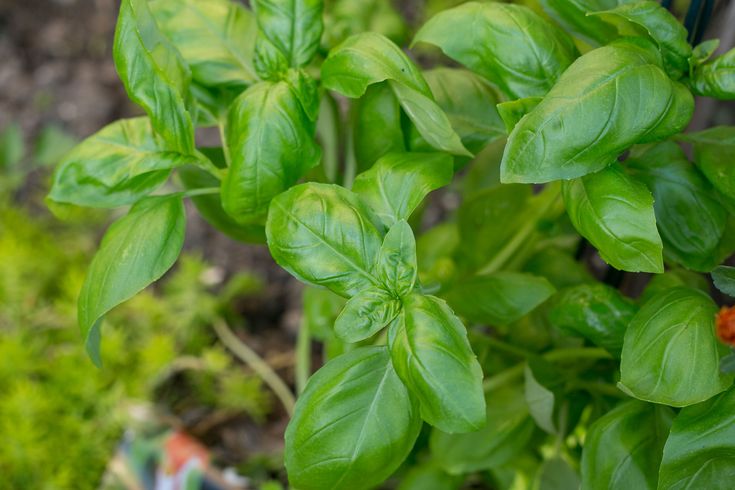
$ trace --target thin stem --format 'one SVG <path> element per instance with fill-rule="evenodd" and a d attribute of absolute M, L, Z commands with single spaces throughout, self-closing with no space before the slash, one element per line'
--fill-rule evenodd
<path fill-rule="evenodd" d="M 296 352 L 295 375 L 296 388 L 298 396 L 302 393 L 311 374 L 311 336 L 308 323 L 302 320 L 297 339 Z"/>
<path fill-rule="evenodd" d="M 262 358 L 231 331 L 223 319 L 216 319 L 213 324 L 214 330 L 221 342 L 238 358 L 252 369 L 271 389 L 281 402 L 289 415 L 292 416 L 294 411 L 295 401 L 294 395 L 286 384 L 278 375 Z"/>
<path fill-rule="evenodd" d="M 204 195 L 218 194 L 220 192 L 220 188 L 216 187 L 208 187 L 206 188 L 202 188 L 189 190 L 184 192 L 184 196 L 189 197 Z"/>
<path fill-rule="evenodd" d="M 483 340 L 490 345 L 498 349 L 511 354 L 524 358 L 530 357 L 533 353 L 529 351 L 513 345 L 492 337 L 489 337 Z"/>
<path fill-rule="evenodd" d="M 197 158 L 196 162 L 200 168 L 206 171 L 219 180 L 222 180 L 223 174 L 223 170 L 219 168 L 205 155 L 201 152 L 197 150 L 195 154 Z"/>

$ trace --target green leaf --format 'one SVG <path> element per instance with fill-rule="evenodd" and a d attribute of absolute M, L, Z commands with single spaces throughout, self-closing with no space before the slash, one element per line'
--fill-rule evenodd
<path fill-rule="evenodd" d="M 401 220 L 407 220 L 425 197 L 431 192 L 450 183 L 453 176 L 453 166 L 451 157 L 438 153 L 391 153 L 382 157 L 367 171 L 357 176 L 352 188 L 376 213 L 388 227 Z"/>
<path fill-rule="evenodd" d="M 518 123 L 510 134 L 501 165 L 501 182 L 541 183 L 561 179 L 570 179 L 598 171 L 615 162 L 620 154 L 634 143 L 662 139 L 683 129 L 690 120 L 693 110 L 692 94 L 682 85 L 671 80 L 661 68 L 660 55 L 649 42 L 641 38 L 630 38 L 616 41 L 607 46 L 593 50 L 580 57 L 566 70 L 557 83 L 537 106 Z"/>
<path fill-rule="evenodd" d="M 416 244 L 412 229 L 405 220 L 400 220 L 393 225 L 385 236 L 380 250 L 377 268 L 377 275 L 389 292 L 400 297 L 406 296 L 413 290 L 417 276 Z"/>
<path fill-rule="evenodd" d="M 439 46 L 444 53 L 495 84 L 511 98 L 542 96 L 552 87 L 561 74 L 572 62 L 578 53 L 570 37 L 527 7 L 509 4 L 470 2 L 440 13 L 428 20 L 415 36 L 413 43 L 423 42 Z"/>
<path fill-rule="evenodd" d="M 419 266 L 419 280 L 427 286 L 437 283 L 441 284 L 449 281 L 454 276 L 455 266 L 453 256 L 460 244 L 459 232 L 456 222 L 443 222 L 428 230 L 419 236 L 417 240 L 417 258 Z"/>
<path fill-rule="evenodd" d="M 309 183 L 297 186 L 282 194 L 272 201 L 266 227 L 266 233 L 271 254 L 278 264 L 303 282 L 324 286 L 345 297 L 355 296 L 360 290 L 379 285 L 372 272 L 377 262 L 382 240 L 379 221 L 357 196 L 344 188 L 334 185 Z"/>
<path fill-rule="evenodd" d="M 712 97 L 722 100 L 735 100 L 735 77 L 732 76 L 735 69 L 735 47 L 729 51 L 707 62 L 694 67 L 694 71 L 691 83 L 691 87 L 695 94 Z"/>
<path fill-rule="evenodd" d="M 403 109 L 415 125 L 420 134 L 432 147 L 458 155 L 471 155 L 464 147 L 451 125 L 447 116 L 434 101 L 431 91 L 418 68 L 412 63 L 401 49 L 385 37 L 375 33 L 363 33 L 351 37 L 332 50 L 322 66 L 322 82 L 326 88 L 337 91 L 351 98 L 361 97 L 370 85 L 387 80 Z"/>
<path fill-rule="evenodd" d="M 408 28 L 406 22 L 390 0 L 364 0 L 360 1 L 348 0 L 336 0 L 327 2 L 325 16 L 325 31 L 323 40 L 330 48 L 338 44 L 351 35 L 367 31 L 376 32 L 385 36 L 398 45 L 402 45 L 406 39 Z"/>
<path fill-rule="evenodd" d="M 662 457 L 662 452 L 673 418 L 673 414 L 670 408 L 632 401 L 620 405 L 597 420 L 590 428 L 585 440 L 581 464 L 582 488 L 592 490 L 627 490 L 631 489 L 656 490 L 658 468 Z"/>
<path fill-rule="evenodd" d="M 719 46 L 721 40 L 717 39 L 710 39 L 702 42 L 693 48 L 692 55 L 690 61 L 690 65 L 692 68 L 705 62 L 712 56 Z"/>
<path fill-rule="evenodd" d="M 692 54 L 692 48 L 687 40 L 688 34 L 686 28 L 679 22 L 675 16 L 657 2 L 649 0 L 641 0 L 631 3 L 623 3 L 612 9 L 595 12 L 589 14 L 600 16 L 604 20 L 610 19 L 609 24 L 614 25 L 619 25 L 620 20 L 626 21 L 646 34 L 657 44 L 661 53 L 666 71 L 674 78 L 680 78 L 683 74 L 688 73 L 689 65 L 689 59 Z"/>
<path fill-rule="evenodd" d="M 10 123 L 0 134 L 0 169 L 4 171 L 15 169 L 24 156 L 25 150 L 23 136 L 21 128 L 18 123 Z"/>
<path fill-rule="evenodd" d="M 187 156 L 167 150 L 164 142 L 153 134 L 148 117 L 119 120 L 109 125 L 80 143 L 61 161 L 54 174 L 52 186 L 48 196 L 53 201 L 91 207 L 117 207 L 133 203 L 155 190 L 167 180 L 171 169 L 194 161 L 194 157 Z"/>
<path fill-rule="evenodd" d="M 619 357 L 622 349 L 624 336 L 629 323 L 637 312 L 637 308 L 633 302 L 625 297 L 617 290 L 604 284 L 598 283 L 575 286 L 563 291 L 555 300 L 549 312 L 549 320 L 554 326 L 574 335 L 579 335 Z"/>
<path fill-rule="evenodd" d="M 524 368 L 524 393 L 529 412 L 538 427 L 550 434 L 556 434 L 558 430 L 554 416 L 555 396 L 554 392 L 546 387 L 535 378 L 534 371 L 528 363 Z"/>
<path fill-rule="evenodd" d="M 320 104 L 321 103 L 318 89 L 317 82 L 302 69 L 289 69 L 284 78 L 291 88 L 294 94 L 298 99 L 303 109 L 311 121 L 314 122 L 318 119 Z"/>
<path fill-rule="evenodd" d="M 710 291 L 710 285 L 703 275 L 689 270 L 678 268 L 672 268 L 661 274 L 654 275 L 651 280 L 646 286 L 642 294 L 638 299 L 638 304 L 643 304 L 657 294 L 667 289 L 679 286 L 686 286 L 691 288 L 698 289 L 708 294 Z"/>
<path fill-rule="evenodd" d="M 262 220 L 267 212 L 270 200 L 296 183 L 306 172 L 320 161 L 321 151 L 314 139 L 315 127 L 304 111 L 298 98 L 286 82 L 262 82 L 246 90 L 231 106 L 228 116 L 226 129 L 226 143 L 230 160 L 230 167 L 222 183 L 222 205 L 226 212 L 239 223 L 250 223 Z"/>
<path fill-rule="evenodd" d="M 719 363 L 724 347 L 719 344 L 715 334 L 715 316 L 719 310 L 709 296 L 698 290 L 682 287 L 678 287 L 660 293 L 647 302 L 633 318 L 625 334 L 621 363 L 621 389 L 641 400 L 681 407 L 701 402 L 727 389 L 733 380 L 733 376 L 722 376 L 719 371 Z"/>
<path fill-rule="evenodd" d="M 167 150 L 185 154 L 194 153 L 194 130 L 190 89 L 191 75 L 179 52 L 160 31 L 149 8 L 147 0 L 122 0 L 114 39 L 113 54 L 117 71 L 131 100 L 141 106 L 149 116 L 153 128 L 164 139 Z"/>
<path fill-rule="evenodd" d="M 232 85 L 240 87 L 254 83 L 259 80 L 251 63 L 255 47 L 256 23 L 253 14 L 239 3 L 231 0 L 154 0 L 149 4 L 161 30 L 176 47 L 191 70 L 193 80 L 207 87 L 213 87 L 223 85 Z"/>
<path fill-rule="evenodd" d="M 444 295 L 449 305 L 462 316 L 475 323 L 487 324 L 497 326 L 507 325 L 523 317 L 544 302 L 555 292 L 555 288 L 544 278 L 525 273 L 513 272 L 499 272 L 489 275 L 478 275 L 459 281 L 448 290 Z"/>
<path fill-rule="evenodd" d="M 684 408 L 674 420 L 669 437 L 666 442 L 659 474 L 659 489 L 675 490 L 706 488 L 714 489 L 730 485 L 726 482 L 735 479 L 735 459 L 733 455 L 735 451 L 735 388 L 730 388 L 727 392 L 698 405 Z"/>
<path fill-rule="evenodd" d="M 371 337 L 393 321 L 400 312 L 401 304 L 396 298 L 381 288 L 372 287 L 359 292 L 348 301 L 335 321 L 334 328 L 336 335 L 341 339 L 350 343 L 356 343 Z"/>
<path fill-rule="evenodd" d="M 258 27 L 255 56 L 255 66 L 259 74 L 265 79 L 277 79 L 288 68 L 299 68 L 309 63 L 318 50 L 323 28 L 322 14 L 323 8 L 323 0 L 255 0 L 255 9 Z"/>
<path fill-rule="evenodd" d="M 555 457 L 544 461 L 537 476 L 536 485 L 537 490 L 571 490 L 580 488 L 580 478 L 576 471 L 563 459 L 559 457 Z"/>
<path fill-rule="evenodd" d="M 721 261 L 715 255 L 726 228 L 727 213 L 715 196 L 711 186 L 702 176 L 695 167 L 688 162 L 682 150 L 674 142 L 665 142 L 654 146 L 627 161 L 628 165 L 648 186 L 653 194 L 657 225 L 664 245 L 664 256 L 691 269 L 707 272 Z"/>
<path fill-rule="evenodd" d="M 461 483 L 461 478 L 448 474 L 433 462 L 429 461 L 428 463 L 413 466 L 409 469 L 399 485 L 397 490 L 459 490 Z"/>
<path fill-rule="evenodd" d="M 179 193 L 174 195 L 152 197 L 139 201 L 128 214 L 112 224 L 106 233 L 99 248 L 92 261 L 80 293 L 78 303 L 78 320 L 88 353 L 97 366 L 101 365 L 100 351 L 100 326 L 103 316 L 116 306 L 132 297 L 162 276 L 176 261 L 183 245 L 186 221 L 182 197 Z"/>
<path fill-rule="evenodd" d="M 219 194 L 209 194 L 205 195 L 192 196 L 191 199 L 200 215 L 212 226 L 229 237 L 245 243 L 265 243 L 265 230 L 263 225 L 257 224 L 247 225 L 239 224 L 228 215 L 222 207 Z M 199 168 L 192 166 L 185 166 L 177 170 L 179 179 L 186 190 L 191 190 L 215 187 L 219 186 L 219 181 L 210 174 Z"/>
<path fill-rule="evenodd" d="M 568 215 L 572 223 L 579 233 L 597 248 L 603 260 L 617 269 L 634 272 L 663 272 L 663 246 L 656 227 L 653 197 L 645 184 L 627 175 L 619 164 L 614 164 L 609 167 L 593 174 L 561 183 L 562 191 Z"/>
<path fill-rule="evenodd" d="M 387 82 L 370 85 L 363 96 L 354 102 L 353 111 L 353 129 L 352 133 L 354 149 L 354 156 L 357 162 L 357 167 L 359 171 L 367 170 L 380 158 L 392 152 L 404 152 L 406 149 L 403 132 L 401 125 L 401 111 L 399 102 Z"/>
<path fill-rule="evenodd" d="M 520 99 L 504 102 L 497 104 L 497 110 L 505 126 L 507 133 L 511 133 L 513 129 L 522 118 L 536 107 L 540 103 L 543 98 L 541 97 L 526 97 Z"/>
<path fill-rule="evenodd" d="M 719 266 L 714 268 L 711 273 L 714 284 L 717 288 L 717 289 L 731 297 L 735 297 L 735 267 L 725 266 Z"/>
<path fill-rule="evenodd" d="M 568 31 L 579 37 L 592 46 L 597 46 L 607 44 L 617 37 L 617 32 L 615 28 L 596 17 L 590 17 L 586 13 L 615 8 L 618 4 L 618 0 L 540 0 L 541 5 L 546 13 Z"/>
<path fill-rule="evenodd" d="M 382 346 L 360 348 L 332 360 L 311 377 L 296 405 L 296 409 L 285 433 L 285 463 L 290 483 L 295 487 L 305 490 L 341 489 L 354 490 L 373 488 L 392 474 L 408 455 L 421 428 L 421 422 L 417 405 L 393 370 L 387 349 Z"/>
<path fill-rule="evenodd" d="M 416 293 L 403 298 L 403 309 L 396 321 L 390 325 L 388 337 L 394 367 L 399 376 L 420 402 L 422 418 L 435 427 L 450 433 L 475 431 L 484 425 L 485 404 L 482 387 L 482 370 L 468 342 L 465 327 L 444 302 L 437 298 Z"/>
<path fill-rule="evenodd" d="M 423 72 L 424 76 L 429 85 L 438 105 L 446 114 L 452 126 L 459 136 L 463 144 L 470 152 L 475 153 L 479 152 L 489 143 L 505 136 L 504 126 L 495 107 L 500 98 L 498 92 L 483 78 L 467 70 L 440 67 Z M 412 149 L 431 150 L 417 131 L 412 126 L 411 143 Z"/>
<path fill-rule="evenodd" d="M 430 439 L 431 454 L 441 467 L 451 474 L 455 475 L 484 470 L 508 463 L 526 446 L 534 431 L 534 424 L 529 415 L 523 392 L 517 387 L 505 387 L 487 394 L 486 425 L 478 431 L 465 434 L 448 434 L 436 429 L 432 431 Z"/>
<path fill-rule="evenodd" d="M 557 288 L 561 288 L 583 284 L 590 284 L 595 282 L 595 280 L 585 266 L 574 258 L 571 254 L 556 247 L 549 247 L 542 250 L 535 255 L 524 265 L 523 270 L 538 275 L 545 277 Z"/>
<path fill-rule="evenodd" d="M 718 126 L 701 131 L 680 135 L 678 139 L 691 143 L 693 150 L 693 160 L 710 183 L 720 192 L 731 199 L 735 199 L 735 167 L 732 163 L 732 156 L 735 151 L 735 126 Z"/>

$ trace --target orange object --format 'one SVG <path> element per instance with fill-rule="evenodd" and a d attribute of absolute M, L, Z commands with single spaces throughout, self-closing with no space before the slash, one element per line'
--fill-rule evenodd
<path fill-rule="evenodd" d="M 166 471 L 170 474 L 176 473 L 182 470 L 186 465 L 196 464 L 200 469 L 205 470 L 208 464 L 209 456 L 207 449 L 197 441 L 185 433 L 180 431 L 176 431 L 170 435 L 165 444 L 166 462 Z"/>
<path fill-rule="evenodd" d="M 723 306 L 720 310 L 717 316 L 716 321 L 717 335 L 722 342 L 731 346 L 735 346 L 735 307 L 731 307 Z"/>

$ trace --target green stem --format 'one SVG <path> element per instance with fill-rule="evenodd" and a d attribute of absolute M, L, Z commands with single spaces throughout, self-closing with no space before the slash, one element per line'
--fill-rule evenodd
<path fill-rule="evenodd" d="M 197 150 L 196 153 L 197 160 L 196 161 L 199 167 L 206 171 L 219 180 L 222 180 L 223 174 L 223 169 L 218 168 L 206 155 Z"/>
<path fill-rule="evenodd" d="M 189 190 L 184 192 L 184 197 L 190 197 L 204 195 L 218 194 L 220 192 L 220 188 L 216 187 L 208 187 L 206 188 L 202 188 Z"/>
<path fill-rule="evenodd" d="M 298 335 L 296 349 L 295 376 L 296 387 L 298 396 L 302 393 L 311 374 L 311 337 L 309 328 L 307 322 L 303 321 L 301 324 Z"/>
<path fill-rule="evenodd" d="M 270 366 L 254 351 L 233 333 L 223 319 L 216 319 L 213 324 L 214 330 L 221 342 L 238 358 L 253 370 L 271 389 L 281 402 L 289 415 L 292 416 L 294 411 L 295 401 L 294 395 L 286 384 Z"/>
<path fill-rule="evenodd" d="M 534 354 L 529 351 L 513 345 L 492 337 L 488 337 L 484 339 L 485 342 L 499 350 L 515 355 L 519 357 L 526 358 Z"/>

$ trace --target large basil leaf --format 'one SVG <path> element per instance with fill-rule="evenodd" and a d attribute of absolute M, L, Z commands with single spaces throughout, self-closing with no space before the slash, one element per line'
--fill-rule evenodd
<path fill-rule="evenodd" d="M 399 47 L 383 36 L 375 33 L 362 33 L 350 37 L 332 50 L 322 66 L 322 82 L 326 88 L 337 91 L 349 97 L 356 98 L 362 96 L 370 85 L 387 80 L 401 105 L 424 139 L 434 148 L 455 154 L 471 156 L 452 127 L 448 118 L 434 100 L 430 89 L 419 70 Z"/>
<path fill-rule="evenodd" d="M 655 490 L 657 486 L 657 475 L 663 449 L 673 418 L 673 412 L 668 408 L 635 401 L 630 401 L 620 405 L 596 421 L 590 428 L 585 439 L 581 465 L 582 477 L 582 488 L 592 490 L 627 490 L 632 489 Z"/>
<path fill-rule="evenodd" d="M 114 39 L 113 54 L 117 71 L 131 100 L 141 106 L 150 117 L 152 126 L 156 132 L 162 136 L 168 150 L 186 154 L 194 153 L 194 131 L 190 87 L 191 75 L 179 52 L 159 30 L 146 0 L 122 0 Z"/>
<path fill-rule="evenodd" d="M 462 5 L 440 13 L 429 20 L 415 36 L 414 43 L 423 42 L 439 46 L 445 54 L 496 84 L 502 91 L 512 98 L 545 95 L 562 73 L 572 62 L 578 54 L 573 42 L 565 33 L 527 7 L 509 4 L 468 2 Z"/>
<path fill-rule="evenodd" d="M 499 98 L 497 91 L 484 79 L 467 70 L 441 67 L 423 72 L 424 76 L 429 85 L 437 103 L 447 115 L 452 126 L 460 137 L 464 146 L 473 153 L 478 153 L 489 143 L 505 136 L 504 126 L 496 108 Z M 413 128 L 410 137 L 412 141 L 412 149 L 430 150 L 417 131 Z"/>
<path fill-rule="evenodd" d="M 379 285 L 373 275 L 382 241 L 379 221 L 357 196 L 344 188 L 334 185 L 309 183 L 297 186 L 280 195 L 272 201 L 266 225 L 266 234 L 271 255 L 282 267 L 304 282 L 324 286 L 343 296 L 350 297 L 367 288 Z"/>
<path fill-rule="evenodd" d="M 484 470 L 502 465 L 512 460 L 528 442 L 534 431 L 534 424 L 529 415 L 523 391 L 515 387 L 505 387 L 487 394 L 486 425 L 478 431 L 465 434 L 448 434 L 436 429 L 432 431 L 430 442 L 431 453 L 441 467 L 451 474 L 460 474 Z"/>
<path fill-rule="evenodd" d="M 719 126 L 693 133 L 681 134 L 680 139 L 691 143 L 693 148 L 693 159 L 703 174 L 715 188 L 729 198 L 735 199 L 735 165 L 733 165 L 733 156 L 735 152 L 735 126 Z"/>
<path fill-rule="evenodd" d="M 369 338 L 386 326 L 397 316 L 401 308 L 400 302 L 384 289 L 373 287 L 361 291 L 349 300 L 335 321 L 334 328 L 336 335 L 341 339 L 350 343 L 355 343 Z"/>
<path fill-rule="evenodd" d="M 314 139 L 315 126 L 306 115 L 298 98 L 286 82 L 262 82 L 246 90 L 232 105 L 228 115 L 226 131 L 226 142 L 230 159 L 230 167 L 222 183 L 222 205 L 229 215 L 239 223 L 257 222 L 265 216 L 271 199 L 297 182 L 308 169 L 318 164 L 322 152 Z"/>
<path fill-rule="evenodd" d="M 657 230 L 653 198 L 645 184 L 626 174 L 620 165 L 615 164 L 594 174 L 563 182 L 562 191 L 568 215 L 572 223 L 579 233 L 597 248 L 602 259 L 617 269 L 635 272 L 663 272 L 662 242 Z"/>
<path fill-rule="evenodd" d="M 162 276 L 176 261 L 183 245 L 186 221 L 182 195 L 170 195 L 145 198 L 133 206 L 128 214 L 112 224 L 106 233 L 97 252 L 92 261 L 80 293 L 78 303 L 78 319 L 87 350 L 94 363 L 101 366 L 100 350 L 100 325 L 104 315 L 114 307 L 129 299 Z"/>
<path fill-rule="evenodd" d="M 661 52 L 666 71 L 675 78 L 680 77 L 689 70 L 689 59 L 692 54 L 692 47 L 687 41 L 688 34 L 686 28 L 679 22 L 675 16 L 657 2 L 649 0 L 642 0 L 629 3 L 624 3 L 612 9 L 592 13 L 600 16 L 604 19 L 612 18 L 610 24 L 617 25 L 623 19 L 647 33 L 657 44 Z"/>
<path fill-rule="evenodd" d="M 556 298 L 552 307 L 549 312 L 549 320 L 554 326 L 572 334 L 581 335 L 596 345 L 604 348 L 619 357 L 622 349 L 625 332 L 637 309 L 634 302 L 624 297 L 618 290 L 600 283 L 590 285 L 586 284 L 573 287 L 564 291 Z"/>
<path fill-rule="evenodd" d="M 573 63 L 535 109 L 521 119 L 510 134 L 501 165 L 501 181 L 506 182 L 540 183 L 560 179 L 569 179 L 595 172 L 615 162 L 619 155 L 634 143 L 662 139 L 683 129 L 690 120 L 693 109 L 693 96 L 684 86 L 671 80 L 661 68 L 660 56 L 651 43 L 641 38 L 630 38 L 616 41 L 609 45 L 588 52 Z"/>
<path fill-rule="evenodd" d="M 617 37 L 617 29 L 596 17 L 586 15 L 590 12 L 614 8 L 619 2 L 615 0 L 540 0 L 543 9 L 564 28 L 578 36 L 593 46 L 597 46 L 608 43 Z"/>
<path fill-rule="evenodd" d="M 363 171 L 369 169 L 378 159 L 391 152 L 402 152 L 406 150 L 401 122 L 401 111 L 399 102 L 387 82 L 370 85 L 363 96 L 357 100 L 353 109 L 353 148 L 358 170 Z"/>
<path fill-rule="evenodd" d="M 691 269 L 706 272 L 719 262 L 713 255 L 717 250 L 726 229 L 727 213 L 715 196 L 711 186 L 687 160 L 682 150 L 674 142 L 664 142 L 650 148 L 643 153 L 628 160 L 628 165 L 649 187 L 653 194 L 657 224 L 664 246 L 664 257 L 682 264 Z"/>
<path fill-rule="evenodd" d="M 245 225 L 237 223 L 223 210 L 219 194 L 192 195 L 191 199 L 202 218 L 219 231 L 236 240 L 247 243 L 265 243 L 265 230 L 262 224 L 251 224 Z M 216 187 L 220 184 L 214 177 L 202 169 L 192 166 L 185 166 L 177 170 L 179 179 L 184 187 L 188 190 Z"/>
<path fill-rule="evenodd" d="M 328 363 L 311 377 L 297 403 L 295 413 L 287 428 L 285 436 L 285 462 L 290 483 L 295 487 L 306 490 L 357 490 L 373 488 L 391 475 L 408 455 L 421 428 L 421 420 L 417 405 L 394 371 L 386 347 L 363 347 L 336 358 Z"/>
<path fill-rule="evenodd" d="M 162 31 L 174 44 L 191 70 L 193 80 L 205 86 L 233 85 L 240 86 L 256 82 L 258 79 L 251 61 L 254 53 L 256 29 L 255 19 L 251 12 L 239 3 L 231 0 L 155 0 L 149 5 Z"/>
<path fill-rule="evenodd" d="M 555 288 L 544 278 L 529 274 L 514 272 L 500 272 L 489 275 L 480 275 L 458 281 L 455 285 L 444 294 L 448 304 L 461 315 L 473 322 L 500 326 L 509 324 L 519 319 L 537 307 L 545 301 L 555 292 Z"/>
<path fill-rule="evenodd" d="M 735 77 L 732 76 L 735 69 L 735 48 L 722 55 L 695 67 L 691 85 L 693 90 L 697 95 L 701 95 L 713 97 L 723 100 L 731 100 L 735 99 Z"/>
<path fill-rule="evenodd" d="M 353 185 L 353 191 L 372 207 L 387 226 L 391 226 L 402 219 L 407 220 L 415 209 L 430 192 L 450 183 L 453 177 L 452 158 L 440 153 L 391 153 L 382 157 L 367 171 L 357 176 Z"/>
<path fill-rule="evenodd" d="M 708 295 L 698 290 L 678 286 L 658 294 L 648 301 L 633 318 L 625 334 L 621 360 L 621 389 L 642 400 L 679 407 L 701 402 L 728 388 L 733 380 L 732 376 L 720 375 L 719 362 L 724 347 L 719 344 L 715 334 L 714 324 L 717 307 Z"/>
<path fill-rule="evenodd" d="M 416 244 L 412 229 L 405 220 L 400 220 L 393 225 L 384 238 L 379 255 L 377 267 L 377 275 L 389 292 L 399 297 L 405 296 L 413 290 L 417 276 L 417 267 Z"/>
<path fill-rule="evenodd" d="M 663 457 L 659 474 L 659 489 L 675 490 L 707 488 L 711 489 L 722 488 L 735 479 L 735 388 L 731 388 L 726 392 L 703 403 L 683 409 L 674 420 L 670 433 L 663 450 Z"/>
<path fill-rule="evenodd" d="M 393 364 L 399 376 L 420 402 L 422 418 L 435 427 L 450 433 L 475 431 L 485 424 L 485 404 L 482 387 L 482 370 L 468 342 L 465 327 L 442 300 L 431 296 L 424 296 L 417 293 L 403 298 L 403 310 L 389 328 L 389 342 Z"/>
<path fill-rule="evenodd" d="M 85 140 L 65 156 L 55 172 L 49 198 L 57 202 L 93 207 L 115 207 L 133 203 L 153 191 L 166 181 L 172 168 L 193 162 L 194 158 L 167 150 L 165 143 L 154 135 L 147 117 L 120 120 L 109 125 Z"/>
<path fill-rule="evenodd" d="M 307 64 L 313 57 L 318 49 L 323 29 L 322 15 L 323 7 L 323 0 L 255 0 L 255 9 L 258 27 L 255 56 L 255 67 L 261 76 L 268 79 L 280 77 L 289 67 L 298 68 Z"/>

